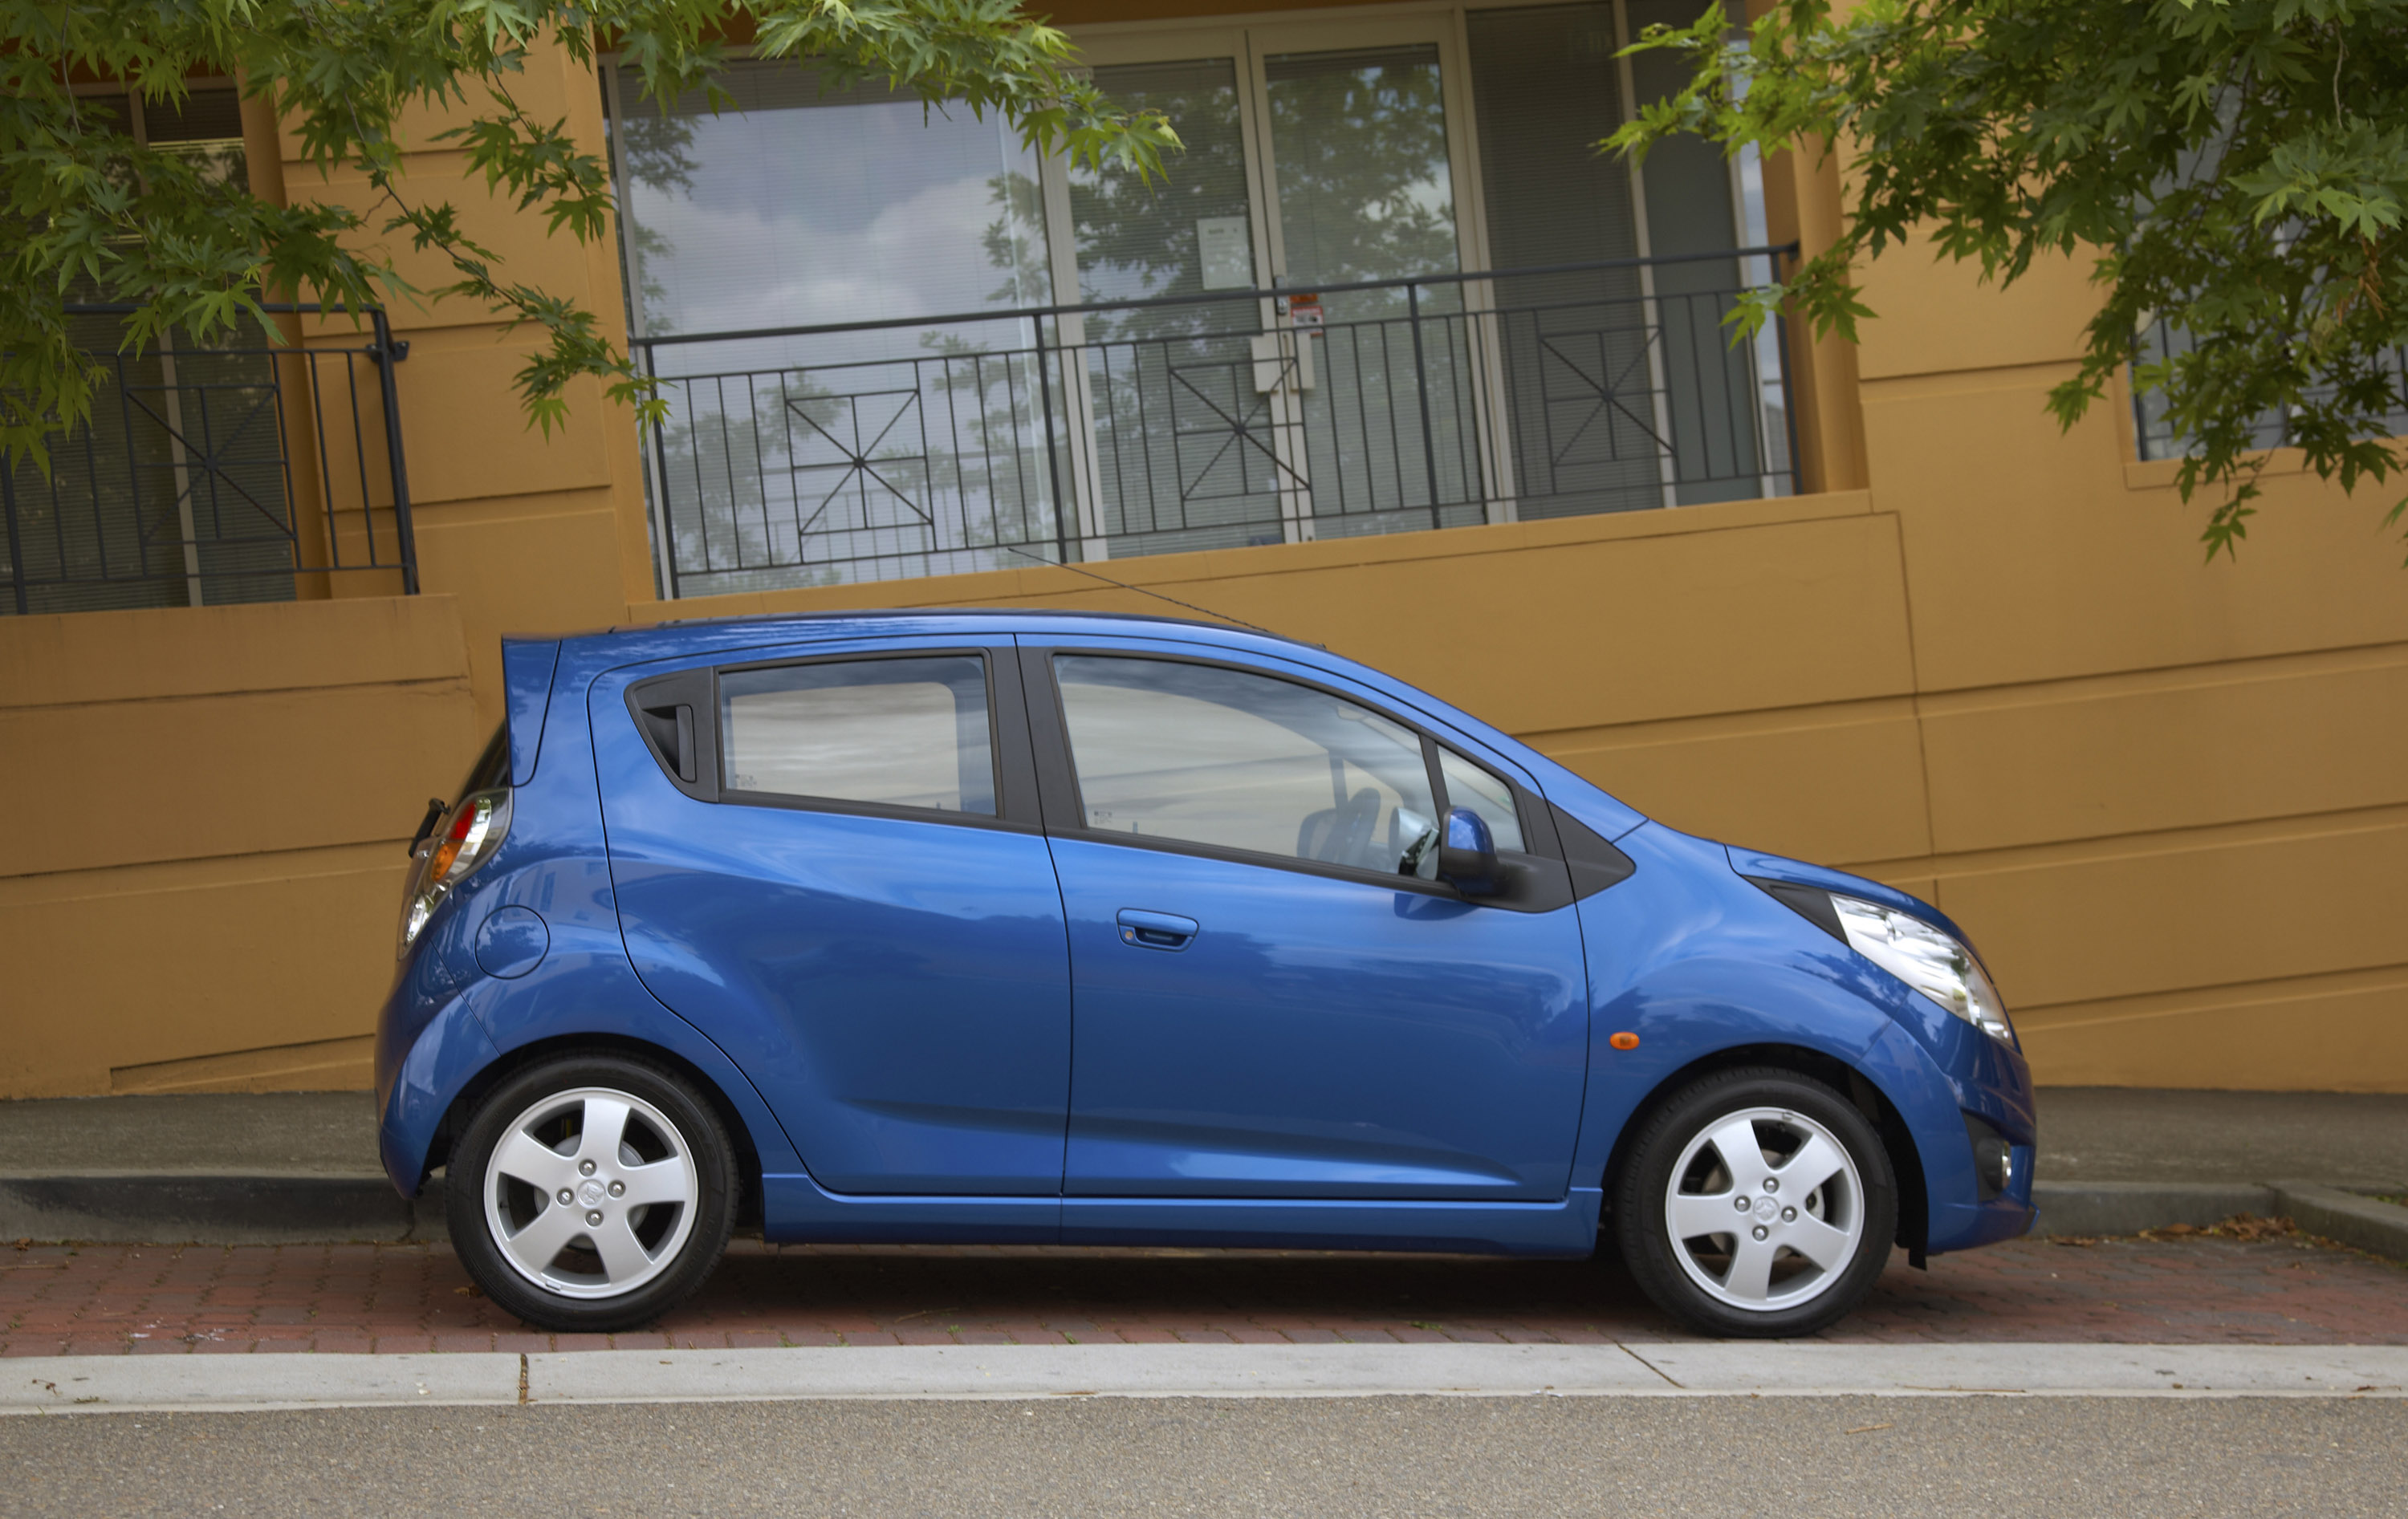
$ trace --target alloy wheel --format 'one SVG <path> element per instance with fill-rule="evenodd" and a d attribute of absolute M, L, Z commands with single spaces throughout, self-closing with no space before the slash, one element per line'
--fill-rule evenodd
<path fill-rule="evenodd" d="M 502 1258 L 521 1276 L 548 1293 L 581 1299 L 614 1298 L 639 1289 L 672 1266 L 695 1225 L 701 1185 L 691 1145 L 675 1125 L 654 1105 L 624 1091 L 588 1085 L 547 1095 L 513 1118 L 493 1148 L 483 1180 L 484 1220 Z"/>
<path fill-rule="evenodd" d="M 1848 1150 L 1829 1129 L 1802 1112 L 1772 1107 L 1750 1107 L 1720 1115 L 1689 1140 L 1671 1170 L 1663 1204 L 1668 1234 L 1680 1268 L 1698 1288 L 1723 1305 L 1758 1312 L 1797 1308 L 1821 1296 L 1838 1282 L 1856 1256 L 1866 1225 L 1865 1186 Z"/>

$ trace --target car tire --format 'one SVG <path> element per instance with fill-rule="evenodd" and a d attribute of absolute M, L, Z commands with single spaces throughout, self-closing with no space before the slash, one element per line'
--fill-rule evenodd
<path fill-rule="evenodd" d="M 1858 1307 L 1887 1263 L 1896 1227 L 1897 1188 L 1888 1154 L 1872 1125 L 1849 1100 L 1820 1082 L 1777 1068 L 1719 1071 L 1680 1090 L 1646 1119 L 1613 1190 L 1614 1222 L 1620 1251 L 1633 1277 L 1656 1305 L 1698 1331 L 1733 1339 L 1811 1335 Z"/>
<path fill-rule="evenodd" d="M 500 1307 L 538 1327 L 557 1332 L 617 1332 L 651 1323 L 699 1289 L 724 1253 L 738 1191 L 734 1147 L 715 1110 L 686 1080 L 660 1065 L 626 1055 L 601 1053 L 551 1057 L 509 1077 L 480 1097 L 449 1160 L 445 1199 L 453 1250 L 476 1283 Z"/>

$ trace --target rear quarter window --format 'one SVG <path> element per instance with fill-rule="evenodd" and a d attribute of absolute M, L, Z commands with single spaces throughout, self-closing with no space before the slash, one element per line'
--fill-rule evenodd
<path fill-rule="evenodd" d="M 833 662 L 723 672 L 720 677 L 720 731 L 725 783 L 731 791 L 995 816 L 996 793 L 984 661 L 966 654 Z"/>

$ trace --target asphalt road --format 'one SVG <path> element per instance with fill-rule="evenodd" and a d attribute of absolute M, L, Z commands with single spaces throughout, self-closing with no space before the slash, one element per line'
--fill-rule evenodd
<path fill-rule="evenodd" d="M 2408 1399 L 1383 1397 L 732 1403 L 0 1418 L 0 1511 L 12 1515 L 1337 1515 L 1867 1514 L 2408 1514 Z"/>

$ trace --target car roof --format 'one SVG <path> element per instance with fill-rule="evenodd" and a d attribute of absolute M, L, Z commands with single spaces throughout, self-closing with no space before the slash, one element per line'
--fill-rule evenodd
<path fill-rule="evenodd" d="M 1193 630 L 1246 633 L 1314 648 L 1325 647 L 1233 618 L 1188 618 L 1159 614 L 1045 608 L 1001 608 L 970 605 L 958 607 L 846 609 L 812 612 L 729 614 L 718 617 L 666 619 L 655 623 L 614 625 L 607 631 L 612 637 L 666 628 L 769 626 L 791 623 L 802 625 L 870 620 L 920 621 L 950 623 L 965 620 L 1062 620 L 1176 627 Z"/>
<path fill-rule="evenodd" d="M 971 635 L 1011 629 L 1033 632 L 1075 629 L 1169 638 L 1235 649 L 1250 646 L 1328 657 L 1326 647 L 1233 620 L 1219 622 L 1137 613 L 1051 609 L 968 606 L 744 614 L 629 624 L 543 638 L 563 644 L 563 655 L 583 663 L 597 659 L 607 666 L 792 640 L 800 642 L 921 633 Z M 520 641 L 520 635 L 505 635 L 505 643 Z"/>

